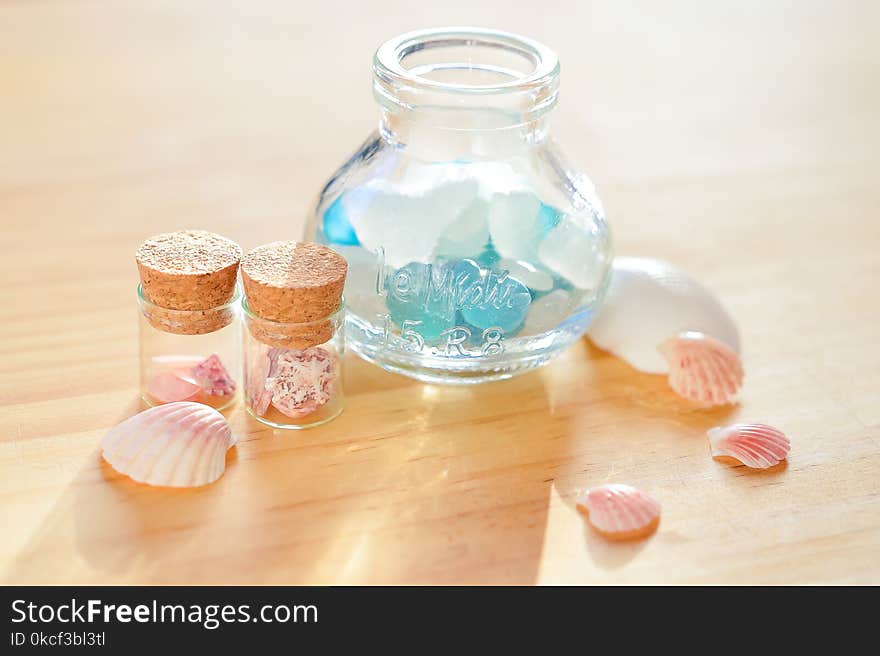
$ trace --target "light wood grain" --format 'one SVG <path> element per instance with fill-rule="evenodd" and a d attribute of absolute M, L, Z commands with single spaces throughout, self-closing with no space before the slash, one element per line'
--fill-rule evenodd
<path fill-rule="evenodd" d="M 0 4 L 0 508 L 0 581 L 66 583 L 339 583 L 880 582 L 880 129 L 880 54 L 875 46 L 880 4 L 871 2 L 563 2 L 553 9 L 506 2 L 417 3 L 389 0 L 381 3 L 7 2 Z M 554 116 L 557 137 L 594 178 L 605 200 L 619 254 L 652 254 L 678 262 L 716 291 L 740 321 L 748 380 L 741 405 L 730 410 L 696 411 L 674 397 L 661 377 L 641 375 L 582 341 L 549 367 L 511 381 L 466 390 L 422 385 L 351 359 L 346 412 L 326 427 L 294 434 L 266 430 L 235 409 L 229 417 L 242 438 L 220 483 L 198 491 L 159 491 L 130 483 L 102 464 L 96 445 L 108 428 L 138 409 L 134 247 L 150 233 L 197 226 L 226 234 L 246 247 L 296 235 L 321 184 L 377 121 L 368 79 L 371 51 L 383 38 L 414 26 L 488 24 L 529 34 L 556 47 L 563 63 L 562 101 Z M 630 545 L 607 544 L 590 531 L 573 503 L 575 488 L 608 481 L 630 482 L 652 492 L 665 507 L 660 530 L 651 539 Z M 790 434 L 794 449 L 787 465 L 761 474 L 711 460 L 703 431 L 736 418 L 775 424 Z"/>

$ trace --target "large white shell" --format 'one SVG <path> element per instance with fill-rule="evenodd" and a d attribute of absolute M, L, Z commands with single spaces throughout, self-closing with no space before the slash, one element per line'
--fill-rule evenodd
<path fill-rule="evenodd" d="M 216 480 L 225 472 L 226 451 L 237 441 L 225 417 L 213 408 L 195 402 L 177 402 L 154 407 L 130 417 L 109 431 L 102 441 L 103 457 L 115 469 L 136 481 L 156 486 L 179 487 L 194 487 L 208 484 Z"/>
<path fill-rule="evenodd" d="M 697 403 L 710 406 L 735 403 L 742 385 L 744 375 L 739 355 L 724 343 L 701 333 L 687 332 L 669 339 L 661 345 L 660 350 L 669 362 L 669 385 L 679 395 Z"/>
<path fill-rule="evenodd" d="M 589 514 L 589 521 L 595 528 L 607 537 L 613 539 L 629 539 L 643 537 L 654 531 L 659 521 L 661 507 L 657 501 L 642 491 L 632 486 L 623 484 L 607 484 L 583 491 L 577 498 L 577 503 L 586 508 Z"/>
<path fill-rule="evenodd" d="M 706 334 L 726 344 L 736 352 L 741 350 L 736 325 L 715 296 L 684 272 L 667 262 L 648 258 L 618 257 L 613 261 L 611 282 L 608 292 L 588 333 L 592 341 L 600 348 L 611 352 L 642 372 L 660 374 L 668 372 L 668 363 L 657 348 L 665 341 L 683 332 L 694 331 Z"/>
<path fill-rule="evenodd" d="M 718 427 L 710 429 L 707 434 L 713 456 L 725 456 L 734 458 L 751 468 L 767 469 L 786 459 L 790 450 L 790 441 L 781 431 L 768 425 L 740 423 L 725 427 Z"/>

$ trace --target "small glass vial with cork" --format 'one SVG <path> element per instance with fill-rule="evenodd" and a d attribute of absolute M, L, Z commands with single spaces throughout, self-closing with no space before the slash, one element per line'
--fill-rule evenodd
<path fill-rule="evenodd" d="M 242 251 L 237 244 L 219 235 L 205 231 L 185 230 L 155 236 L 142 243 L 135 254 L 141 282 L 137 289 L 140 311 L 140 386 L 142 399 L 151 406 L 180 401 L 196 401 L 220 410 L 227 407 L 235 400 L 240 362 L 239 292 L 237 278 Z"/>
<path fill-rule="evenodd" d="M 344 346 L 344 304 L 342 296 L 347 270 L 346 260 L 331 249 L 315 243 L 287 241 L 259 246 L 242 259 L 241 276 L 244 289 L 243 310 L 244 327 L 243 336 L 245 400 L 249 413 L 262 423 L 281 429 L 302 429 L 323 424 L 339 415 L 344 405 L 343 368 Z"/>

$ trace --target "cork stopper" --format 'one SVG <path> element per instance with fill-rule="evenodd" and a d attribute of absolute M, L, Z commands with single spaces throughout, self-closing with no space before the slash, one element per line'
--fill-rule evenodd
<path fill-rule="evenodd" d="M 248 326 L 255 338 L 267 344 L 283 348 L 303 348 L 324 343 L 332 337 L 335 323 L 328 318 L 340 307 L 347 270 L 347 262 L 342 256 L 326 246 L 309 242 L 286 241 L 271 243 L 257 248 L 246 254 L 242 261 L 241 275 L 248 306 L 252 314 Z"/>
<path fill-rule="evenodd" d="M 234 317 L 234 311 L 226 306 L 235 298 L 237 273 L 242 251 L 236 243 L 214 233 L 198 230 L 183 230 L 154 236 L 142 243 L 135 255 L 140 276 L 143 299 L 142 308 L 151 325 L 167 332 L 183 334 L 201 334 L 215 331 L 229 324 Z"/>

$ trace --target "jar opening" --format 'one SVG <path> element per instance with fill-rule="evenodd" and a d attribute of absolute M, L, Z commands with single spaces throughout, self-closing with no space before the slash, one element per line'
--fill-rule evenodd
<path fill-rule="evenodd" d="M 557 97 L 559 68 L 558 58 L 552 50 L 536 41 L 510 33 L 474 27 L 451 27 L 416 31 L 397 36 L 384 43 L 377 51 L 374 60 L 374 89 L 377 99 L 387 110 L 398 111 L 422 107 L 466 109 L 495 109 L 518 115 L 523 120 L 532 120 L 554 105 Z"/>

